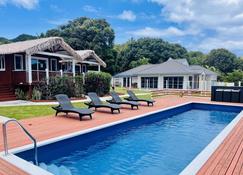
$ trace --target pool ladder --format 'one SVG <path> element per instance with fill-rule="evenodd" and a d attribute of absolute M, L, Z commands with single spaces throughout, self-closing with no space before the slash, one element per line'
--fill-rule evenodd
<path fill-rule="evenodd" d="M 11 122 L 15 123 L 20 127 L 33 143 L 34 145 L 34 162 L 35 160 L 34 164 L 37 165 L 38 165 L 38 161 L 37 144 L 36 139 L 28 132 L 26 128 L 24 128 L 24 126 L 16 120 L 14 119 L 10 119 L 5 117 L 1 117 L 3 124 L 3 132 L 4 148 L 5 156 L 7 156 L 9 154 L 8 151 L 7 133 L 7 127 L 8 123 L 12 123 Z"/>

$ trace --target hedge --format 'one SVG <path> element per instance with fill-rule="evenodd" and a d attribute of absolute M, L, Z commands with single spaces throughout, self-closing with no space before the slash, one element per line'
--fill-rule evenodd
<path fill-rule="evenodd" d="M 110 91 L 110 85 L 112 76 L 108 73 L 102 72 L 88 72 L 85 77 L 85 91 L 86 93 L 91 92 L 96 92 L 99 96 L 103 96 L 109 93 Z"/>

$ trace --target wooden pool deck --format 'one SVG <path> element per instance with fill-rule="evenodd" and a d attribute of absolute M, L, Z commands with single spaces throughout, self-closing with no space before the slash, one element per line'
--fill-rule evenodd
<path fill-rule="evenodd" d="M 72 115 L 68 118 L 63 115 L 57 116 L 59 117 L 54 117 L 54 111 L 52 116 L 47 116 L 28 119 L 21 120 L 20 122 L 29 130 L 32 135 L 36 137 L 38 141 L 43 141 L 52 138 L 95 127 L 101 125 L 117 121 L 146 113 L 192 101 L 199 102 L 207 102 L 212 103 L 209 98 L 201 97 L 188 97 L 168 96 L 164 96 L 166 97 L 156 98 L 156 102 L 153 107 L 141 106 L 140 105 L 139 110 L 130 110 L 130 108 L 122 108 L 121 113 L 119 114 L 110 114 L 109 110 L 99 109 L 94 115 L 92 120 L 84 118 L 83 121 L 79 121 L 78 117 L 76 115 Z M 241 120 L 216 151 L 205 164 L 199 172 L 198 175 L 206 174 L 210 175 L 219 174 L 236 175 L 243 174 L 243 118 Z M 32 143 L 19 131 L 21 130 L 12 123 L 8 128 L 9 147 L 13 148 Z M 27 174 L 15 167 L 0 159 L 0 175 L 18 175 Z M 0 151 L 3 151 L 3 141 L 2 134 L 0 134 Z M 228 104 L 226 103 L 219 103 L 222 104 Z M 232 104 L 235 105 L 241 105 L 239 104 Z"/>

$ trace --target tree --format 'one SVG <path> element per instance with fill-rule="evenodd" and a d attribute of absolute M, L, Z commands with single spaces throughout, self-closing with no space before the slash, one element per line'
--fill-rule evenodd
<path fill-rule="evenodd" d="M 205 61 L 207 57 L 206 55 L 199 51 L 191 51 L 189 52 L 188 53 L 188 60 L 189 64 L 198 65 L 204 65 L 205 63 Z"/>
<path fill-rule="evenodd" d="M 0 44 L 6 44 L 10 42 L 7 38 L 1 37 L 0 38 Z"/>
<path fill-rule="evenodd" d="M 11 40 L 13 42 L 24 41 L 28 40 L 37 39 L 37 36 L 30 35 L 28 34 L 22 34 Z"/>
<path fill-rule="evenodd" d="M 139 62 L 142 58 L 146 58 L 150 61 L 148 62 L 154 64 L 163 62 L 170 58 L 170 57 L 175 59 L 182 58 L 186 58 L 187 56 L 187 50 L 183 47 L 178 44 L 173 44 L 157 38 L 141 38 L 136 40 L 132 39 L 125 43 L 121 45 L 117 45 L 116 44 L 115 49 L 117 52 L 117 57 L 116 64 L 117 64 L 116 68 L 116 72 L 119 72 L 124 71 L 128 69 Z"/>
<path fill-rule="evenodd" d="M 213 66 L 217 69 L 218 69 L 223 73 L 228 73 L 233 71 L 236 67 L 236 59 L 237 59 L 236 55 L 229 51 L 225 49 L 221 48 L 222 49 L 214 49 L 209 53 L 205 62 L 208 66 Z"/>
<path fill-rule="evenodd" d="M 106 62 L 108 66 L 107 71 L 111 72 L 111 74 L 113 69 L 112 66 L 114 63 L 115 59 L 114 58 L 115 51 L 113 49 L 115 36 L 114 31 L 106 20 L 102 19 L 92 19 L 84 17 L 81 17 L 69 22 L 65 25 L 61 25 L 59 28 L 55 29 L 48 30 L 46 33 L 46 37 L 54 36 L 58 36 L 64 38 L 64 39 L 73 49 L 78 50 L 83 50 L 88 49 L 93 50 Z"/>
<path fill-rule="evenodd" d="M 133 61 L 131 62 L 129 67 L 132 68 L 142 65 L 150 64 L 149 63 L 149 59 L 144 57 L 136 61 Z"/>
<path fill-rule="evenodd" d="M 234 70 L 233 72 L 229 73 L 224 77 L 224 81 L 238 83 L 240 80 L 243 84 L 243 71 L 241 70 Z"/>

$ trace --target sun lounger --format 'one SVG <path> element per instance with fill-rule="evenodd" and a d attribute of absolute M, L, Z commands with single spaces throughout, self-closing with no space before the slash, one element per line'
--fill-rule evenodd
<path fill-rule="evenodd" d="M 153 100 L 143 99 L 139 98 L 135 95 L 133 91 L 129 90 L 127 92 L 129 96 L 128 98 L 124 98 L 129 101 L 134 101 L 139 102 L 139 101 L 143 102 L 147 102 L 147 104 L 149 107 L 151 103 L 152 107 L 155 101 Z"/>
<path fill-rule="evenodd" d="M 56 109 L 56 116 L 61 112 L 66 113 L 67 116 L 69 112 L 70 113 L 75 113 L 79 114 L 79 117 L 81 121 L 83 116 L 89 116 L 91 120 L 92 118 L 92 114 L 95 112 L 90 109 L 80 108 L 78 108 L 74 107 L 71 102 L 67 95 L 63 94 L 60 94 L 55 96 L 59 104 L 59 106 L 53 107 L 52 107 L 55 111 Z"/>
<path fill-rule="evenodd" d="M 135 107 L 138 109 L 138 107 L 139 103 L 134 101 L 125 101 L 121 99 L 117 93 L 113 91 L 114 92 L 110 92 L 110 94 L 112 97 L 112 99 L 111 100 L 107 100 L 107 102 L 114 104 L 122 105 L 122 104 L 126 105 L 130 105 L 132 109 Z"/>
<path fill-rule="evenodd" d="M 106 104 L 102 102 L 96 93 L 91 92 L 89 93 L 88 94 L 88 95 L 91 100 L 92 101 L 88 103 L 84 103 L 90 107 L 88 108 L 90 108 L 94 107 L 95 109 L 100 108 L 110 108 L 111 110 L 112 115 L 116 109 L 120 114 L 120 106 L 116 104 Z"/>

